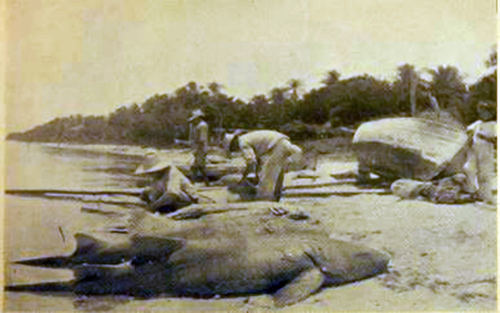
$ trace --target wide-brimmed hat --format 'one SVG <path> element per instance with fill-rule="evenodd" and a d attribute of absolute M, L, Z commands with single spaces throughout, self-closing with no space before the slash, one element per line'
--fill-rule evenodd
<path fill-rule="evenodd" d="M 198 110 L 193 111 L 191 116 L 188 120 L 188 122 L 190 122 L 199 117 L 204 117 L 205 115 L 201 110 L 197 109 Z"/>
<path fill-rule="evenodd" d="M 157 172 L 165 169 L 171 166 L 171 162 L 166 160 L 161 160 L 159 156 L 154 152 L 150 152 L 146 154 L 144 163 L 138 166 L 138 167 L 135 172 L 137 175 Z"/>
<path fill-rule="evenodd" d="M 228 151 L 233 140 L 235 140 L 241 135 L 246 133 L 247 132 L 241 129 L 237 129 L 232 133 L 228 133 L 224 135 L 223 144 L 223 148 Z"/>

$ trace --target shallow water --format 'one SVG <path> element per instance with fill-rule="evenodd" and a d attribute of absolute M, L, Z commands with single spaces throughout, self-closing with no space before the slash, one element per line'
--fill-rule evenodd
<path fill-rule="evenodd" d="M 136 151 L 123 151 L 132 148 L 111 146 L 97 147 L 71 146 L 13 142 L 6 142 L 6 189 L 95 189 L 106 187 L 115 189 L 134 188 L 136 181 L 125 173 L 142 161 L 141 154 Z M 11 261 L 39 256 L 70 253 L 74 249 L 73 234 L 102 224 L 106 217 L 87 214 L 81 212 L 82 203 L 75 201 L 12 196 L 8 195 L 5 200 L 4 248 L 5 272 L 5 284 L 18 284 L 65 280 L 72 279 L 71 271 L 34 268 L 8 263 Z M 24 293 L 5 293 L 5 309 L 18 311 L 31 310 L 72 310 L 76 308 L 88 310 L 84 301 L 68 296 L 62 297 Z M 172 158 L 182 160 L 187 157 L 186 153 L 171 151 Z M 117 170 L 101 170 L 108 168 Z M 113 307 L 108 304 L 103 307 Z M 118 303 L 124 300 L 117 299 Z"/>

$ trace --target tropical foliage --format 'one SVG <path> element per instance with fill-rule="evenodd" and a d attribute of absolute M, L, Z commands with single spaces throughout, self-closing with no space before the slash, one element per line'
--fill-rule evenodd
<path fill-rule="evenodd" d="M 493 51 L 486 62 L 487 72 L 477 82 L 468 86 L 464 81 L 464 77 L 456 67 L 442 66 L 432 69 L 418 69 L 406 63 L 397 68 L 397 77 L 393 82 L 366 75 L 343 78 L 335 69 L 328 72 L 319 88 L 303 93 L 301 80 L 290 79 L 286 85 L 273 88 L 269 93 L 256 95 L 247 102 L 226 94 L 221 84 L 214 82 L 204 86 L 191 82 L 169 94 L 157 94 L 149 98 L 143 103 L 123 106 L 107 116 L 73 116 L 58 118 L 23 133 L 11 133 L 7 139 L 30 141 L 133 144 L 171 146 L 175 139 L 188 139 L 189 127 L 187 120 L 191 111 L 201 108 L 205 113 L 213 135 L 221 134 L 215 130 L 246 129 L 275 129 L 288 134 L 295 140 L 310 139 L 326 136 L 337 136 L 343 127 L 353 127 L 365 121 L 388 116 L 407 116 L 431 110 L 446 111 L 463 124 L 471 123 L 478 118 L 476 108 L 479 103 L 487 101 L 496 112 L 496 51 Z M 424 80 L 422 73 L 430 74 L 431 79 Z"/>

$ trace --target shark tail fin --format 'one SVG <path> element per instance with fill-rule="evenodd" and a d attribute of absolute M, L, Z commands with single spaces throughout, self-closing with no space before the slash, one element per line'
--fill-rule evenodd
<path fill-rule="evenodd" d="M 29 266 L 49 268 L 67 268 L 70 260 L 70 256 L 56 256 L 54 257 L 42 257 L 36 258 L 26 259 L 15 261 L 13 262 L 16 264 L 24 265 Z"/>

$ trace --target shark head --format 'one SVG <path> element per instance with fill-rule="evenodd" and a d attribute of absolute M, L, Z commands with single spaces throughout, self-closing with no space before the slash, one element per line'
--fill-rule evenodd
<path fill-rule="evenodd" d="M 325 285 L 337 285 L 360 280 L 378 275 L 387 271 L 390 261 L 390 255 L 385 252 L 348 242 L 330 239 L 328 243 L 314 248 L 307 252 L 309 256 L 317 268 L 322 272 L 325 277 Z"/>

